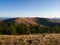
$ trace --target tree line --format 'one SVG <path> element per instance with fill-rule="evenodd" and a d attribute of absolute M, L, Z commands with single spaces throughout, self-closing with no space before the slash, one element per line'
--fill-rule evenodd
<path fill-rule="evenodd" d="M 60 33 L 60 26 L 56 26 L 52 27 L 40 25 L 27 25 L 22 23 L 18 25 L 16 25 L 13 23 L 6 24 L 3 22 L 1 23 L 0 24 L 0 34 L 5 35 L 22 35 L 33 34 L 46 33 Z"/>

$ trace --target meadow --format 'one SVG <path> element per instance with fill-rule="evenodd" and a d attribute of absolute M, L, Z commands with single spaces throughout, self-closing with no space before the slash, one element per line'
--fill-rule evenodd
<path fill-rule="evenodd" d="M 60 45 L 60 34 L 32 34 L 30 35 L 0 35 L 0 45 Z"/>

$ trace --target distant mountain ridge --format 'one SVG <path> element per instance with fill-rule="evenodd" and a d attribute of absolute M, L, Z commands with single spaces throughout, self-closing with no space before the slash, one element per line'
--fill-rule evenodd
<path fill-rule="evenodd" d="M 12 17 L 0 17 L 0 21 L 10 19 Z"/>
<path fill-rule="evenodd" d="M 23 17 L 19 17 L 17 18 L 0 18 L 0 23 L 2 21 L 6 23 L 7 24 L 11 22 L 16 23 L 14 24 L 19 24 L 23 23 L 27 25 L 43 25 L 46 26 L 44 25 L 49 26 L 53 26 L 57 25 L 60 26 L 60 18 L 59 20 L 55 19 L 47 18 L 41 18 L 37 17 L 33 18 L 28 17 L 22 18 Z"/>
<path fill-rule="evenodd" d="M 59 20 L 60 20 L 60 18 L 54 18 L 52 19 Z"/>

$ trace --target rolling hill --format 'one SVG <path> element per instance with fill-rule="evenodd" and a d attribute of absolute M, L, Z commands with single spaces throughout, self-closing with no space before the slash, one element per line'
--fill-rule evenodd
<path fill-rule="evenodd" d="M 43 18 L 33 17 L 35 18 L 29 17 L 20 17 L 16 18 L 11 18 L 5 19 L 0 21 L 0 34 L 4 34 L 13 35 L 18 34 L 16 35 L 27 34 L 32 34 L 45 33 L 60 33 L 60 20 L 58 20 L 51 18 Z"/>
<path fill-rule="evenodd" d="M 20 17 L 16 18 L 0 18 L 0 22 L 5 22 L 7 24 L 12 23 L 10 22 L 17 24 L 21 24 L 22 23 L 28 25 L 41 25 L 39 24 L 49 26 L 53 26 L 57 25 L 60 26 L 60 20 L 48 18 L 42 18 L 34 17 L 36 18 L 28 17 Z"/>

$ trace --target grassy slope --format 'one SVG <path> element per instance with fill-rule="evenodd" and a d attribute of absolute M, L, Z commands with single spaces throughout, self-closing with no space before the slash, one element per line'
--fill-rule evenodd
<path fill-rule="evenodd" d="M 0 35 L 0 45 L 60 45 L 60 34 L 36 34 L 34 35 Z"/>

